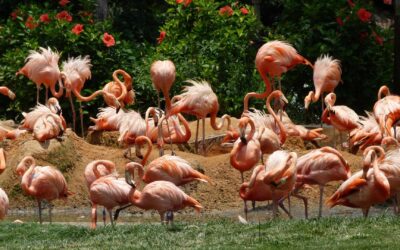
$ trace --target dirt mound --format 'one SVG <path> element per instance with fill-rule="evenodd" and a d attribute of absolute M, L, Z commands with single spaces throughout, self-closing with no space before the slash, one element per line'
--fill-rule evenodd
<path fill-rule="evenodd" d="M 32 207 L 36 205 L 36 201 L 22 193 L 19 178 L 15 172 L 16 165 L 24 156 L 31 155 L 37 159 L 38 165 L 49 165 L 57 167 L 64 173 L 71 191 L 75 193 L 66 203 L 59 201 L 54 202 L 55 206 L 76 207 L 89 207 L 88 193 L 83 174 L 87 164 L 93 160 L 104 159 L 110 160 L 116 163 L 118 172 L 123 176 L 123 169 L 128 160 L 122 156 L 125 149 L 113 143 L 117 139 L 116 132 L 104 132 L 96 139 L 101 145 L 93 145 L 79 137 L 73 131 L 67 130 L 62 141 L 52 140 L 45 144 L 41 144 L 35 141 L 30 134 L 23 135 L 14 141 L 6 141 L 2 143 L 7 155 L 7 167 L 5 171 L 0 177 L 0 186 L 9 194 L 11 207 Z M 241 207 L 243 203 L 238 194 L 240 183 L 240 173 L 231 167 L 229 161 L 229 153 L 231 149 L 214 143 L 207 157 L 191 153 L 191 150 L 180 151 L 178 146 L 173 145 L 177 155 L 191 163 L 192 167 L 204 173 L 212 179 L 212 183 L 208 184 L 202 183 L 193 183 L 183 187 L 184 191 L 200 201 L 207 211 L 222 210 Z M 284 148 L 302 155 L 308 152 L 301 138 L 288 138 Z M 344 152 L 342 152 L 354 171 L 361 169 L 360 162 L 361 157 Z M 209 119 L 207 119 L 206 133 L 207 137 L 222 135 L 224 131 L 214 131 L 209 125 Z M 317 200 L 319 192 L 318 188 L 304 190 L 308 197 Z M 332 193 L 338 184 L 334 182 L 326 190 L 327 195 Z M 158 151 L 155 146 L 150 157 L 150 161 L 158 157 Z M 190 122 L 191 129 L 195 132 L 196 122 Z M 246 172 L 245 178 L 250 179 L 251 172 Z M 195 137 L 193 132 L 192 140 L 189 144 L 189 150 Z M 167 146 L 166 154 L 170 153 Z M 233 119 L 234 124 L 238 121 Z M 182 144 L 180 147 L 186 148 Z"/>

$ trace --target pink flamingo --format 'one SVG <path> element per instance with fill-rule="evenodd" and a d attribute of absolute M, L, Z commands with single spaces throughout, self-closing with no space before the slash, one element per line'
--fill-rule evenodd
<path fill-rule="evenodd" d="M 47 140 L 60 137 L 64 133 L 64 129 L 62 119 L 58 116 L 54 114 L 48 114 L 40 117 L 39 118 L 35 123 L 33 129 L 33 134 L 34 138 L 40 142 L 43 142 Z"/>
<path fill-rule="evenodd" d="M 7 96 L 12 100 L 14 100 L 16 96 L 15 93 L 12 92 L 9 88 L 4 86 L 0 86 L 0 94 Z"/>
<path fill-rule="evenodd" d="M 111 224 L 114 225 L 114 221 L 112 217 L 112 209 L 117 206 L 124 206 L 130 203 L 129 197 L 131 186 L 127 184 L 124 180 L 119 179 L 112 173 L 113 167 L 113 165 L 103 161 L 104 162 L 97 162 L 90 166 L 87 166 L 87 168 L 92 168 L 95 179 L 91 184 L 89 189 L 89 193 L 90 199 L 92 203 L 92 219 L 91 228 L 94 229 L 96 228 L 97 220 L 97 205 L 102 205 L 108 210 L 110 218 Z M 98 167 L 102 165 L 107 167 L 107 172 L 112 172 L 110 174 L 103 176 Z"/>
<path fill-rule="evenodd" d="M 9 200 L 7 195 L 4 190 L 0 188 L 0 220 L 3 220 L 7 214 L 9 206 Z"/>
<path fill-rule="evenodd" d="M 383 135 L 386 136 L 386 135 L 393 136 L 392 128 L 394 123 L 400 118 L 400 96 L 394 95 L 390 95 L 390 92 L 387 86 L 383 85 L 379 90 L 378 95 L 378 101 L 374 104 L 373 111 L 374 115 L 378 122 Z M 383 95 L 387 95 L 384 98 Z"/>
<path fill-rule="evenodd" d="M 339 131 L 340 141 L 342 148 L 342 139 L 341 132 L 347 131 L 349 134 L 350 139 L 350 132 L 354 129 L 360 128 L 359 120 L 359 116 L 353 110 L 346 106 L 342 105 L 338 105 L 334 106 L 336 99 L 336 93 L 329 93 L 325 98 L 325 103 L 327 108 L 323 111 L 321 119 L 324 123 L 330 124 Z M 336 145 L 336 139 L 335 142 Z"/>
<path fill-rule="evenodd" d="M 256 92 L 247 93 L 244 99 L 244 112 L 248 112 L 248 103 L 250 98 L 255 97 L 253 98 L 263 99 L 267 97 L 271 92 L 271 87 L 270 78 L 278 77 L 279 83 L 279 90 L 281 90 L 281 86 L 280 79 L 283 73 L 285 73 L 290 69 L 294 67 L 299 64 L 304 64 L 313 67 L 313 66 L 309 61 L 299 54 L 297 52 L 295 48 L 290 44 L 286 42 L 274 40 L 266 43 L 258 50 L 255 61 L 256 67 L 265 84 L 266 88 L 265 92 L 261 93 L 254 93 Z"/>
<path fill-rule="evenodd" d="M 99 108 L 100 112 L 98 113 L 96 118 L 94 118 L 90 117 L 90 119 L 95 125 L 89 127 L 88 129 L 92 131 L 118 131 L 119 129 L 120 122 L 123 118 L 126 113 L 123 109 L 119 109 L 117 113 L 114 107 L 107 107 L 105 108 Z"/>
<path fill-rule="evenodd" d="M 311 91 L 309 93 L 304 100 L 305 105 L 305 109 L 308 109 L 310 102 L 316 102 L 321 96 L 322 111 L 323 113 L 324 107 L 323 96 L 325 92 L 333 92 L 336 87 L 341 80 L 341 73 L 340 61 L 331 57 L 327 55 L 322 55 L 324 56 L 319 57 L 315 63 L 314 66 L 313 83 L 314 81 L 315 92 Z"/>
<path fill-rule="evenodd" d="M 35 83 L 37 88 L 37 103 L 39 103 L 39 94 L 40 86 L 44 83 L 46 90 L 46 103 L 48 99 L 48 88 L 51 92 L 54 97 L 59 98 L 63 95 L 63 88 L 60 71 L 58 66 L 59 56 L 58 52 L 53 52 L 50 48 L 46 49 L 41 47 L 39 47 L 40 52 L 35 51 L 31 50 L 30 53 L 26 59 L 26 64 L 15 75 L 21 74 L 27 77 Z M 55 87 L 57 80 L 59 85 L 59 91 L 55 91 Z"/>
<path fill-rule="evenodd" d="M 373 114 L 369 112 L 366 112 L 367 116 L 360 116 L 360 121 L 359 119 L 360 126 L 350 132 L 349 139 L 349 145 L 357 150 L 359 149 L 362 150 L 366 149 L 369 145 L 376 145 L 380 144 L 383 138 L 383 135 L 378 122 Z"/>
<path fill-rule="evenodd" d="M 177 211 L 182 209 L 188 206 L 192 207 L 198 212 L 200 212 L 202 208 L 201 204 L 196 200 L 190 196 L 185 193 L 175 185 L 173 183 L 166 181 L 156 181 L 152 182 L 145 186 L 141 192 L 136 189 L 136 185 L 132 182 L 131 177 L 134 173 L 135 168 L 131 165 L 126 166 L 126 170 L 128 174 L 126 174 L 126 182 L 132 187 L 130 191 L 129 196 L 130 201 L 133 205 L 145 210 L 153 209 L 158 211 L 162 224 L 164 221 L 165 213 L 169 211 Z M 173 222 L 173 217 L 167 217 L 167 223 L 169 221 Z"/>
<path fill-rule="evenodd" d="M 171 110 L 167 110 L 167 114 L 166 117 L 168 118 L 173 115 L 180 113 L 185 113 L 193 115 L 198 118 L 196 130 L 195 149 L 196 154 L 198 150 L 198 139 L 199 119 L 202 118 L 202 128 L 203 136 L 202 143 L 204 155 L 206 153 L 205 142 L 205 119 L 208 114 L 210 114 L 210 121 L 211 127 L 215 130 L 220 130 L 224 126 L 224 122 L 228 116 L 225 117 L 219 125 L 216 122 L 217 115 L 219 108 L 218 98 L 211 88 L 211 86 L 205 81 L 201 81 L 187 80 L 187 82 L 193 85 L 189 86 L 185 86 L 182 94 L 173 98 L 177 100 L 172 106 Z"/>
<path fill-rule="evenodd" d="M 390 197 L 390 185 L 388 179 L 378 165 L 377 153 L 373 150 L 364 151 L 363 170 L 356 173 L 344 182 L 341 185 L 338 189 L 327 201 L 327 205 L 331 208 L 337 205 L 342 205 L 355 208 L 361 208 L 364 216 L 367 217 L 369 210 L 372 205 L 382 203 Z"/>
<path fill-rule="evenodd" d="M 133 104 L 135 100 L 135 94 L 132 87 L 132 78 L 128 73 L 121 69 L 119 69 L 114 71 L 112 76 L 114 80 L 110 82 L 105 85 L 103 89 L 106 93 L 113 95 L 117 99 L 120 104 L 122 108 L 126 106 L 127 105 Z M 122 75 L 124 79 L 124 82 L 121 82 L 118 76 L 118 75 Z M 109 102 L 105 99 L 106 103 L 110 106 L 112 106 Z"/>
<path fill-rule="evenodd" d="M 295 185 L 296 179 L 296 170 L 297 154 L 294 152 L 290 152 L 279 150 L 272 153 L 269 157 L 266 163 L 265 168 L 265 173 L 263 178 L 263 182 L 271 188 L 273 204 L 273 213 L 275 218 L 277 216 L 278 208 L 278 204 L 282 202 L 286 198 L 287 198 L 292 191 Z"/>
<path fill-rule="evenodd" d="M 32 156 L 24 157 L 18 165 L 16 171 L 18 175 L 22 177 L 21 183 L 21 187 L 24 192 L 29 195 L 34 197 L 37 200 L 39 209 L 39 220 L 42 225 L 42 212 L 41 201 L 44 200 L 50 202 L 56 199 L 65 199 L 74 193 L 69 192 L 67 186 L 66 180 L 60 171 L 52 167 L 48 166 L 40 167 L 42 166 L 36 166 L 35 160 Z M 51 214 L 52 206 L 50 203 L 49 213 L 50 219 L 51 223 Z"/>
<path fill-rule="evenodd" d="M 319 149 L 313 150 L 297 159 L 297 174 L 296 187 L 294 196 L 305 200 L 305 205 L 307 202 L 307 198 L 297 194 L 297 191 L 306 184 L 311 185 L 319 185 L 320 193 L 320 200 L 318 217 L 322 217 L 322 205 L 323 193 L 325 185 L 330 182 L 333 181 L 347 180 L 351 175 L 350 167 L 340 152 L 333 148 L 329 147 L 324 147 Z M 308 210 L 307 205 L 305 207 L 305 215 L 308 219 Z"/>
<path fill-rule="evenodd" d="M 153 85 L 157 92 L 158 102 L 158 106 L 160 109 L 160 101 L 159 92 L 161 91 L 163 94 L 165 99 L 166 109 L 168 111 L 171 107 L 171 101 L 169 96 L 169 92 L 175 80 L 176 74 L 176 70 L 175 66 L 173 62 L 169 60 L 162 61 L 158 60 L 153 62 L 150 69 L 150 72 Z"/>
<path fill-rule="evenodd" d="M 70 84 L 66 85 L 66 95 L 69 99 L 71 107 L 73 120 L 73 130 L 76 131 L 76 115 L 71 93 L 73 88 L 80 93 L 86 81 L 91 78 L 91 71 L 90 69 L 91 67 L 89 55 L 82 58 L 83 57 L 79 56 L 75 58 L 69 58 L 68 60 L 63 62 L 62 67 L 61 78 L 65 80 L 67 77 Z M 83 115 L 82 111 L 81 102 L 79 102 L 80 107 L 79 109 L 80 113 L 81 127 L 81 131 L 82 137 L 84 136 L 83 125 Z"/>
<path fill-rule="evenodd" d="M 4 171 L 6 167 L 6 158 L 5 153 L 3 149 L 4 148 L 0 148 L 0 173 L 1 175 Z"/>

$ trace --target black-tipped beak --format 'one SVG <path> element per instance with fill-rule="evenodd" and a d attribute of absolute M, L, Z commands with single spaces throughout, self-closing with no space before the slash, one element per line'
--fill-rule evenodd
<path fill-rule="evenodd" d="M 58 107 L 56 112 L 58 116 L 59 114 L 59 116 L 62 115 L 62 109 L 59 108 Z"/>
<path fill-rule="evenodd" d="M 119 113 L 120 107 L 117 107 L 116 109 L 116 113 Z"/>
<path fill-rule="evenodd" d="M 240 139 L 242 143 L 247 144 L 247 139 L 243 136 L 241 136 Z"/>

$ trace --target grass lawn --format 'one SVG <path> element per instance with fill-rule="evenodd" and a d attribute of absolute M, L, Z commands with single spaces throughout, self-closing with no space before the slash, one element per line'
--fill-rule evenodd
<path fill-rule="evenodd" d="M 188 249 L 203 248 L 214 249 L 218 248 L 227 249 L 241 249 L 245 248 L 272 249 L 280 248 L 295 249 L 311 248 L 320 249 L 389 248 L 400 249 L 400 218 L 389 216 L 380 216 L 372 218 L 329 218 L 306 220 L 277 220 L 245 225 L 229 220 L 218 219 L 205 223 L 196 222 L 192 223 L 177 223 L 172 228 L 157 224 L 145 224 L 117 225 L 114 229 L 110 226 L 100 227 L 96 230 L 92 230 L 87 227 L 55 224 L 51 225 L 40 225 L 35 223 L 15 224 L 4 222 L 0 223 L 0 249 L 11 249 L 16 248 L 21 249 L 78 248 L 125 249 L 129 248 L 164 249 Z"/>

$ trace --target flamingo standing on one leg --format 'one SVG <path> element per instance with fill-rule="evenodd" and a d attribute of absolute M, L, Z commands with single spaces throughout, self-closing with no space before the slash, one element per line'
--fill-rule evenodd
<path fill-rule="evenodd" d="M 58 63 L 60 56 L 57 52 L 53 52 L 50 48 L 46 49 L 41 47 L 39 47 L 40 52 L 35 51 L 31 50 L 29 55 L 26 59 L 26 64 L 15 75 L 23 74 L 35 83 L 37 88 L 37 103 L 39 103 L 39 94 L 40 86 L 44 83 L 46 90 L 46 103 L 48 99 L 48 88 L 51 92 L 54 97 L 59 98 L 63 95 L 63 88 L 60 71 L 58 65 Z M 59 91 L 55 91 L 55 87 L 57 80 L 59 84 Z"/>
<path fill-rule="evenodd" d="M 284 199 L 287 198 L 292 191 L 295 185 L 296 179 L 296 170 L 297 154 L 294 152 L 290 152 L 279 150 L 271 154 L 268 159 L 265 166 L 265 173 L 263 179 L 264 183 L 270 187 L 272 192 L 273 208 L 273 216 L 276 217 L 278 210 L 278 204 L 283 202 Z"/>
<path fill-rule="evenodd" d="M 341 132 L 346 131 L 349 133 L 349 140 L 350 138 L 350 131 L 360 127 L 359 116 L 353 110 L 346 106 L 342 105 L 338 105 L 334 106 L 336 99 L 336 93 L 329 93 L 325 98 L 325 103 L 327 108 L 323 111 L 321 119 L 324 123 L 330 124 L 339 131 L 340 141 L 342 148 L 342 141 Z M 336 143 L 336 138 L 335 141 Z"/>
<path fill-rule="evenodd" d="M 133 205 L 145 210 L 153 209 L 158 211 L 162 224 L 164 221 L 165 213 L 169 211 L 175 211 L 180 210 L 188 206 L 192 207 L 198 212 L 200 212 L 202 208 L 201 204 L 196 200 L 190 196 L 185 193 L 175 185 L 173 183 L 166 181 L 155 181 L 145 186 L 141 192 L 136 189 L 136 185 L 132 182 L 131 177 L 134 173 L 135 168 L 131 165 L 126 165 L 126 182 L 132 187 L 130 191 L 129 197 L 130 201 Z M 169 218 L 167 216 L 167 224 L 169 219 L 173 223 L 173 217 Z"/>
<path fill-rule="evenodd" d="M 372 205 L 385 202 L 390 196 L 390 185 L 388 179 L 379 167 L 378 164 L 378 159 L 375 150 L 364 151 L 363 166 L 363 170 L 356 173 L 344 182 L 341 185 L 335 193 L 327 200 L 326 204 L 331 208 L 337 205 L 342 205 L 355 208 L 361 208 L 364 216 L 367 217 L 369 210 Z"/>
<path fill-rule="evenodd" d="M 62 69 L 61 76 L 64 81 L 67 77 L 70 84 L 66 85 L 66 97 L 69 97 L 72 112 L 73 120 L 73 130 L 76 131 L 76 115 L 71 93 L 73 87 L 79 94 L 84 86 L 85 81 L 91 78 L 91 71 L 90 69 L 91 67 L 89 55 L 82 58 L 83 57 L 79 56 L 75 58 L 70 58 L 62 63 Z M 80 107 L 81 131 L 82 137 L 84 136 L 83 125 L 82 117 L 83 117 L 81 105 L 79 101 Z"/>
<path fill-rule="evenodd" d="M 250 98 L 255 97 L 253 98 L 263 99 L 267 97 L 272 91 L 271 87 L 270 78 L 278 77 L 279 83 L 279 90 L 281 90 L 281 86 L 280 79 L 283 73 L 285 73 L 290 69 L 294 67 L 299 64 L 304 64 L 313 67 L 313 66 L 309 61 L 299 54 L 297 52 L 295 48 L 290 44 L 286 42 L 274 40 L 266 43 L 258 50 L 255 61 L 256 67 L 265 84 L 266 88 L 265 92 L 261 93 L 254 93 L 256 92 L 247 93 L 244 99 L 244 113 L 248 111 L 248 103 Z"/>
<path fill-rule="evenodd" d="M 351 171 L 349 165 L 339 151 L 330 147 L 324 147 L 319 149 L 313 150 L 297 159 L 297 173 L 296 188 L 293 196 L 305 199 L 305 203 L 307 204 L 307 198 L 297 194 L 297 192 L 304 184 L 315 185 L 319 185 L 320 191 L 320 200 L 318 217 L 322 217 L 322 207 L 323 191 L 326 184 L 333 181 L 347 180 L 351 175 Z M 306 205 L 305 213 L 305 217 L 308 218 L 308 209 Z"/>
<path fill-rule="evenodd" d="M 187 80 L 187 82 L 193 84 L 190 86 L 185 86 L 184 91 L 181 95 L 174 97 L 177 101 L 173 104 L 171 109 L 167 111 L 166 117 L 168 118 L 173 115 L 180 113 L 185 113 L 189 114 L 194 115 L 198 118 L 197 122 L 195 144 L 195 148 L 196 154 L 198 149 L 198 139 L 199 119 L 202 118 L 202 128 L 203 136 L 202 140 L 203 152 L 205 155 L 205 119 L 208 114 L 210 114 L 210 124 L 214 130 L 220 130 L 224 125 L 225 118 L 220 124 L 216 123 L 217 114 L 219 110 L 218 98 L 211 88 L 211 86 L 205 81 L 201 81 Z"/>
<path fill-rule="evenodd" d="M 36 166 L 35 160 L 32 156 L 27 156 L 21 160 L 17 167 L 16 171 L 18 175 L 22 177 L 21 184 L 22 190 L 27 194 L 34 197 L 37 200 L 39 209 L 39 220 L 42 225 L 42 212 L 41 201 L 44 200 L 48 201 L 49 203 L 53 200 L 58 199 L 65 199 L 74 193 L 69 192 L 67 186 L 66 180 L 60 171 L 52 167 L 48 166 L 40 167 L 42 166 Z M 51 221 L 51 216 L 52 204 L 49 209 L 50 223 Z"/>
<path fill-rule="evenodd" d="M 323 96 L 325 92 L 333 92 L 336 87 L 341 80 L 341 73 L 342 73 L 340 65 L 340 61 L 331 57 L 327 55 L 323 55 L 317 59 L 314 65 L 313 81 L 314 83 L 315 91 L 310 91 L 308 95 L 305 97 L 304 101 L 305 105 L 305 109 L 308 109 L 310 103 L 318 101 L 321 97 L 322 112 L 324 111 L 324 107 Z"/>

